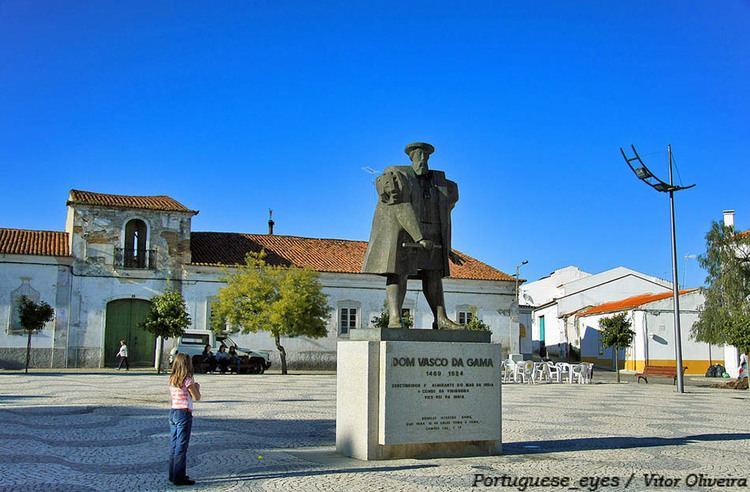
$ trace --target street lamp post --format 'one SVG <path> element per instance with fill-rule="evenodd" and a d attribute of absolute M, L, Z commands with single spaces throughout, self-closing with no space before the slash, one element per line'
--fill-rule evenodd
<path fill-rule="evenodd" d="M 635 148 L 631 145 L 634 157 L 628 158 L 624 150 L 620 148 L 621 153 L 630 168 L 639 179 L 659 192 L 668 193 L 670 202 L 671 241 L 672 255 L 673 291 L 675 349 L 677 384 L 678 393 L 684 393 L 684 381 L 682 367 L 682 355 L 679 304 L 679 292 L 677 263 L 676 230 L 674 206 L 674 193 L 681 190 L 692 188 L 695 184 L 687 186 L 675 186 L 673 182 L 672 149 L 668 144 L 669 170 L 669 183 L 665 182 L 654 175 L 642 161 Z M 634 167 L 633 162 L 638 162 Z"/>
<path fill-rule="evenodd" d="M 520 306 L 519 285 L 520 270 L 521 266 L 528 264 L 528 260 L 523 260 L 521 263 L 516 265 L 516 270 L 514 275 L 515 279 L 515 290 L 516 302 L 517 306 Z"/>
<path fill-rule="evenodd" d="M 515 280 L 515 312 L 513 307 L 511 304 L 511 314 L 509 330 L 509 341 L 508 339 L 509 346 L 513 351 L 513 345 L 510 340 L 515 337 L 519 344 L 516 348 L 518 357 L 521 357 L 520 352 L 520 347 L 521 343 L 520 336 L 520 330 L 515 333 L 513 327 L 519 328 L 520 318 L 520 312 L 519 308 L 520 304 L 519 286 L 520 272 L 520 268 L 528 263 L 528 260 L 523 260 L 521 263 L 516 265 L 514 274 Z M 509 358 L 514 358 L 510 355 L 509 353 Z"/>

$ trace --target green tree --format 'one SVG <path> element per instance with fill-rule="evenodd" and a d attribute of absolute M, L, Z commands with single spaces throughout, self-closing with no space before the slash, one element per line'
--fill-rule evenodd
<path fill-rule="evenodd" d="M 375 328 L 388 328 L 390 320 L 389 311 L 386 303 L 384 301 L 383 307 L 380 313 L 372 318 L 371 322 L 371 326 Z M 406 311 L 402 318 L 402 324 L 403 328 L 408 329 L 412 328 L 414 323 L 410 311 Z"/>
<path fill-rule="evenodd" d="M 304 336 L 314 338 L 327 336 L 327 324 L 330 313 L 326 295 L 322 291 L 318 273 L 306 268 L 274 266 L 265 262 L 265 253 L 249 253 L 246 258 L 246 264 L 238 267 L 237 271 L 226 276 L 227 285 L 219 291 L 213 306 L 214 319 L 212 325 L 213 331 L 240 330 L 244 333 L 266 331 L 272 335 L 280 355 L 282 374 L 287 374 L 286 352 L 281 343 L 281 336 L 290 337 Z"/>
<path fill-rule="evenodd" d="M 471 314 L 469 321 L 465 325 L 467 330 L 474 331 L 491 331 L 490 327 L 479 318 L 477 314 L 477 308 L 474 306 L 470 306 L 469 310 Z"/>
<path fill-rule="evenodd" d="M 736 234 L 733 227 L 726 227 L 722 223 L 714 222 L 706 236 L 706 254 L 699 256 L 699 264 L 707 271 L 706 286 L 701 289 L 706 301 L 700 311 L 698 320 L 691 329 L 691 337 L 698 341 L 714 344 L 726 344 L 735 346 L 742 352 L 750 351 L 750 234 Z"/>
<path fill-rule="evenodd" d="M 162 340 L 161 347 L 165 338 L 179 337 L 183 334 L 185 329 L 190 325 L 191 319 L 187 311 L 184 299 L 180 292 L 173 290 L 169 290 L 161 294 L 156 296 L 151 299 L 151 307 L 145 319 L 140 326 Z M 157 359 L 156 363 L 157 369 L 157 373 L 161 373 L 162 351 L 158 350 L 156 355 Z"/>
<path fill-rule="evenodd" d="M 603 346 L 613 348 L 615 360 L 615 369 L 617 376 L 617 382 L 620 383 L 619 362 L 619 349 L 629 347 L 633 340 L 635 333 L 631 328 L 631 322 L 627 318 L 627 314 L 623 312 L 612 316 L 600 319 L 599 324 L 602 331 L 600 333 L 600 339 Z"/>
<path fill-rule="evenodd" d="M 54 319 L 54 310 L 50 305 L 43 301 L 37 303 L 25 296 L 22 296 L 18 307 L 19 311 L 20 324 L 27 333 L 27 344 L 25 368 L 27 374 L 30 362 L 30 357 L 32 334 L 43 329 L 45 324 Z"/>

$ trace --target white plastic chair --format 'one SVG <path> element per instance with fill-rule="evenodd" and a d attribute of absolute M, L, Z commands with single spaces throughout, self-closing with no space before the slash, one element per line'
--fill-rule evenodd
<path fill-rule="evenodd" d="M 502 382 L 505 383 L 511 382 L 515 382 L 515 363 L 511 360 L 503 360 L 501 365 L 502 369 Z"/>
<path fill-rule="evenodd" d="M 592 363 L 583 363 L 580 365 L 584 366 L 585 370 L 583 371 L 582 371 L 584 378 L 585 385 L 586 384 L 591 384 L 592 382 L 593 372 L 593 368 L 594 364 Z"/>
<path fill-rule="evenodd" d="M 535 365 L 533 361 L 524 361 L 518 365 L 518 376 L 522 381 L 523 383 L 534 384 L 535 369 Z"/>
<path fill-rule="evenodd" d="M 562 372 L 560 367 L 556 364 L 549 362 L 548 361 L 546 369 L 548 376 L 550 382 L 554 382 L 561 383 L 562 381 Z"/>
<path fill-rule="evenodd" d="M 533 378 L 534 382 L 542 382 L 547 380 L 546 362 L 534 362 Z"/>
<path fill-rule="evenodd" d="M 585 384 L 585 376 L 589 369 L 583 364 L 575 364 L 571 366 L 570 381 L 572 383 Z"/>
<path fill-rule="evenodd" d="M 570 377 L 571 373 L 571 364 L 564 362 L 557 362 L 556 366 L 560 372 L 560 382 L 565 382 L 566 379 L 568 382 L 572 382 Z"/>

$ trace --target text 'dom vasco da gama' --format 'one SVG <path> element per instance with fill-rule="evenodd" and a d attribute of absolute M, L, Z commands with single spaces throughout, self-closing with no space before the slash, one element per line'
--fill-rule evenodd
<path fill-rule="evenodd" d="M 500 354 L 499 345 L 482 343 L 459 343 L 381 342 L 385 347 L 381 348 L 380 407 L 379 444 L 393 444 L 493 440 L 499 440 L 501 427 L 500 396 Z"/>

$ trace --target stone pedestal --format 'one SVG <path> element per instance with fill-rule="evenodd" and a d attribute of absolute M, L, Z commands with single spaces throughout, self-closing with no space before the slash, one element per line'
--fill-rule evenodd
<path fill-rule="evenodd" d="M 351 330 L 349 341 L 339 341 L 337 349 L 337 390 L 336 443 L 337 451 L 346 456 L 367 460 L 494 455 L 501 453 L 501 408 L 500 345 L 490 343 L 490 332 L 462 331 L 383 329 Z"/>

